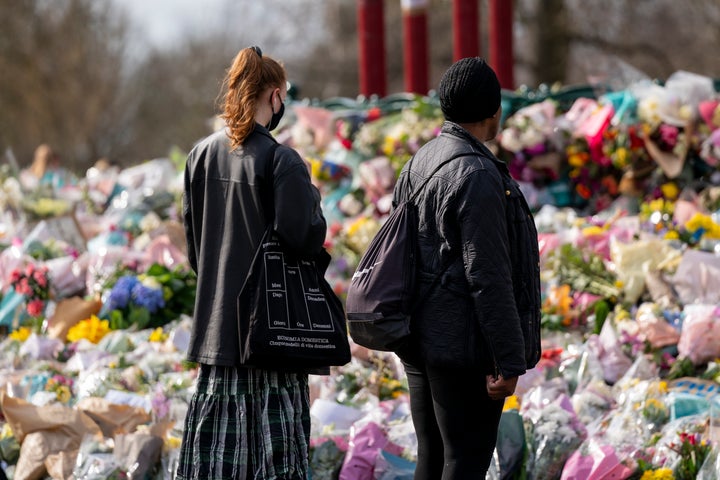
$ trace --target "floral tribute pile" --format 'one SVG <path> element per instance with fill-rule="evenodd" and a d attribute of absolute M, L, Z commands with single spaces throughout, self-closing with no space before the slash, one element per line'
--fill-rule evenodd
<path fill-rule="evenodd" d="M 541 251 L 543 354 L 539 365 L 520 378 L 516 394 L 506 401 L 489 479 L 720 479 L 720 107 L 714 81 L 699 75 L 679 71 L 663 83 L 641 82 L 619 91 L 590 91 L 570 99 L 561 92 L 546 92 L 516 106 L 519 93 L 503 92 L 503 126 L 493 147 L 508 164 L 535 211 Z M 124 170 L 100 163 L 80 176 L 55 169 L 34 183 L 10 161 L 0 167 L 0 466 L 10 479 L 173 479 L 183 424 L 198 366 L 185 361 L 195 294 L 195 277 L 186 260 L 180 207 L 185 152 L 173 151 L 168 158 L 150 160 Z M 302 153 L 321 192 L 329 228 L 326 245 L 334 258 L 327 275 L 341 297 L 360 256 L 391 209 L 391 194 L 398 171 L 419 147 L 438 134 L 443 121 L 436 98 L 401 94 L 368 103 L 339 98 L 320 103 L 295 102 L 275 136 Z M 369 351 L 353 344 L 353 361 L 325 376 L 311 377 L 311 470 L 313 479 L 412 479 L 417 451 L 402 363 L 391 353 Z"/>

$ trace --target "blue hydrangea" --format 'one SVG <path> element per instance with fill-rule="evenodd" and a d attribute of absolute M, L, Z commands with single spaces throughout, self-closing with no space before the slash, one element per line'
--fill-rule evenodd
<path fill-rule="evenodd" d="M 164 307 L 165 303 L 162 290 L 148 287 L 138 282 L 133 288 L 131 294 L 132 299 L 135 305 L 146 308 L 151 313 L 155 313 L 160 308 Z"/>
<path fill-rule="evenodd" d="M 106 307 L 108 311 L 125 308 L 128 304 L 131 298 L 131 293 L 134 287 L 139 284 L 139 280 L 134 276 L 127 275 L 120 278 L 113 287 L 106 302 Z"/>

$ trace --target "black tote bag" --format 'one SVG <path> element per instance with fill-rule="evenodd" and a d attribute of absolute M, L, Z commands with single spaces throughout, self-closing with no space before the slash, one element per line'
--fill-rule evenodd
<path fill-rule="evenodd" d="M 250 270 L 238 297 L 238 320 L 241 364 L 264 368 L 314 368 L 344 365 L 351 360 L 344 307 L 323 275 L 330 261 L 330 255 L 323 249 L 319 255 L 312 258 L 297 257 L 284 247 L 281 240 L 272 229 L 273 220 L 269 219 L 267 228 L 255 254 Z M 266 177 L 272 186 L 272 161 L 274 156 L 272 152 L 268 160 L 270 174 Z M 272 207 L 266 212 L 275 212 Z"/>

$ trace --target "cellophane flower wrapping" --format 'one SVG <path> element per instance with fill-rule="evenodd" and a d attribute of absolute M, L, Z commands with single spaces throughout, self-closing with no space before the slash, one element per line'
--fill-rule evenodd
<path fill-rule="evenodd" d="M 339 480 L 363 480 L 372 479 L 376 463 L 380 452 L 384 450 L 398 456 L 402 456 L 402 448 L 389 441 L 385 429 L 376 422 L 372 421 L 364 424 L 358 424 L 351 429 L 348 451 L 345 456 L 342 467 L 340 471 Z"/>
<path fill-rule="evenodd" d="M 696 365 L 706 363 L 720 357 L 720 308 L 715 304 L 691 304 L 684 307 L 684 318 L 680 338 L 678 344 L 678 351 L 679 357 L 687 357 Z"/>
<path fill-rule="evenodd" d="M 343 450 L 337 441 L 331 438 L 325 438 L 315 445 L 311 445 L 309 462 L 313 480 L 336 480 L 340 472 L 347 449 L 347 445 L 345 445 Z"/>
<path fill-rule="evenodd" d="M 120 462 L 113 455 L 112 439 L 105 440 L 102 436 L 86 435 L 81 443 L 73 473 L 73 478 L 80 480 L 119 479 L 124 477 L 126 472 L 122 470 Z"/>
<path fill-rule="evenodd" d="M 698 457 L 682 448 L 690 445 L 698 447 L 706 447 L 712 450 L 714 445 L 708 438 L 707 431 L 711 416 L 707 412 L 702 414 L 688 416 L 674 420 L 666 424 L 660 433 L 660 437 L 656 444 L 656 447 L 652 461 L 652 465 L 672 468 L 678 480 L 687 480 L 688 476 L 682 474 L 683 467 L 682 463 L 693 462 L 697 470 L 703 465 L 698 463 Z M 718 449 L 716 444 L 713 449 Z"/>
<path fill-rule="evenodd" d="M 720 449 L 716 443 L 702 466 L 698 472 L 696 480 L 716 480 L 720 471 Z"/>
<path fill-rule="evenodd" d="M 688 249 L 683 254 L 676 271 L 671 280 L 673 287 L 677 292 L 680 302 L 686 305 L 697 303 L 710 304 L 720 303 L 720 258 L 714 252 L 706 252 L 694 249 Z"/>
<path fill-rule="evenodd" d="M 391 453 L 385 450 L 381 450 L 376 461 L 373 476 L 373 480 L 413 480 L 416 466 L 414 462 L 408 460 L 402 457 Z"/>
<path fill-rule="evenodd" d="M 623 296 L 629 302 L 636 302 L 641 296 L 645 288 L 645 278 L 647 270 L 655 270 L 664 261 L 674 256 L 679 256 L 680 252 L 670 246 L 667 242 L 657 238 L 649 238 L 632 241 L 623 241 L 613 238 L 610 243 L 610 256 L 617 273 L 618 278 L 623 284 Z"/>
<path fill-rule="evenodd" d="M 593 354 L 598 358 L 602 368 L 604 380 L 610 384 L 615 384 L 632 365 L 633 360 L 624 353 L 620 342 L 616 328 L 612 321 L 605 321 L 602 327 L 599 335 L 591 335 L 587 342 L 588 347 Z"/>
<path fill-rule="evenodd" d="M 614 397 L 612 389 L 605 382 L 600 379 L 596 379 L 581 390 L 577 391 L 572 395 L 571 399 L 573 407 L 579 419 L 589 430 L 611 411 L 617 406 Z"/>
<path fill-rule="evenodd" d="M 552 389 L 543 390 L 542 386 L 537 391 L 528 393 L 523 399 L 521 410 L 525 424 L 528 453 L 526 468 L 528 480 L 554 480 L 560 478 L 564 464 L 573 452 L 579 448 L 587 435 L 586 428 L 578 419 L 568 395 L 564 393 L 557 395 L 557 391 Z"/>
<path fill-rule="evenodd" d="M 579 450 L 572 453 L 562 470 L 561 480 L 624 480 L 630 477 L 635 470 L 634 465 L 622 463 L 624 459 L 620 457 L 613 446 L 606 444 L 594 437 L 590 437 Z"/>

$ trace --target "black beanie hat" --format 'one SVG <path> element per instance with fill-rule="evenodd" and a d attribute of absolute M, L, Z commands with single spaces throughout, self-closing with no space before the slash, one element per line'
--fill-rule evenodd
<path fill-rule="evenodd" d="M 441 109 L 446 119 L 458 123 L 474 123 L 491 117 L 497 112 L 501 102 L 501 88 L 495 72 L 481 57 L 468 57 L 460 60 L 453 64 L 443 75 L 438 88 Z"/>

